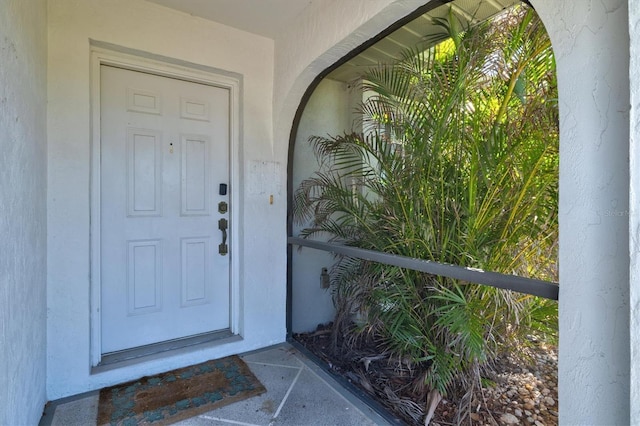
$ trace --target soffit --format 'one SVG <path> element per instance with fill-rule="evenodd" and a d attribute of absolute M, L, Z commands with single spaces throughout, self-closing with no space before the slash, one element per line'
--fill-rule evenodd
<path fill-rule="evenodd" d="M 435 43 L 428 43 L 429 37 L 442 32 L 434 23 L 434 18 L 446 18 L 450 9 L 463 22 L 469 22 L 473 25 L 488 19 L 513 6 L 522 2 L 518 0 L 454 0 L 444 5 L 427 12 L 400 28 L 332 71 L 327 77 L 338 81 L 349 82 L 356 79 L 369 69 L 380 64 L 387 64 L 395 62 L 401 59 L 402 55 L 408 48 L 421 46 L 426 49 Z"/>

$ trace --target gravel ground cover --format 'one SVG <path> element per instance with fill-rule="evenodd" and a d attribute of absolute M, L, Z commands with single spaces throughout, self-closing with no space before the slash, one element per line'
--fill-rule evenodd
<path fill-rule="evenodd" d="M 471 402 L 471 411 L 465 414 L 463 424 L 480 425 L 524 425 L 549 426 L 558 424 L 557 352 L 556 347 L 533 341 L 530 347 L 497 359 L 492 369 L 484 374 L 486 380 L 483 388 Z M 325 362 L 329 368 L 364 390 L 408 425 L 424 425 L 425 403 L 426 397 L 415 392 L 415 373 L 401 360 L 391 358 L 379 353 L 371 342 L 361 342 L 348 351 L 336 354 L 333 348 L 330 326 L 319 326 L 315 332 L 295 335 L 296 340 Z M 447 426 L 456 424 L 457 402 L 446 398 L 441 401 L 431 422 L 431 426 Z"/>

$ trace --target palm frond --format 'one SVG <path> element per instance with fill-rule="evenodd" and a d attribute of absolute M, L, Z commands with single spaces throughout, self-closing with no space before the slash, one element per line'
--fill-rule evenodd
<path fill-rule="evenodd" d="M 557 277 L 558 112 L 555 62 L 547 34 L 532 8 L 517 7 L 491 21 L 471 26 L 450 10 L 447 18 L 437 21 L 439 32 L 432 37 L 450 40 L 437 47 L 408 49 L 399 62 L 375 67 L 366 75 L 362 87 L 369 95 L 359 108 L 363 132 L 309 138 L 319 162 L 319 169 L 295 190 L 292 214 L 296 224 L 304 226 L 301 237 L 320 236 L 349 245 L 411 257 L 545 279 Z M 551 338 L 557 327 L 556 304 L 516 293 L 361 260 L 339 257 L 332 271 L 333 298 L 338 312 L 333 335 L 336 346 L 339 334 L 347 340 L 374 333 L 385 345 L 385 350 L 424 369 L 423 385 L 444 395 L 455 390 L 458 382 L 480 387 L 479 367 L 493 358 L 514 339 L 521 341 L 532 332 Z"/>

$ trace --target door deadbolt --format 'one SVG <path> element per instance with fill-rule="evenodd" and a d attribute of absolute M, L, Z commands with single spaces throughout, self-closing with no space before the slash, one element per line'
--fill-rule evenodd
<path fill-rule="evenodd" d="M 228 209 L 228 205 L 226 202 L 222 201 L 218 203 L 218 212 L 222 214 L 223 214 L 227 213 Z"/>

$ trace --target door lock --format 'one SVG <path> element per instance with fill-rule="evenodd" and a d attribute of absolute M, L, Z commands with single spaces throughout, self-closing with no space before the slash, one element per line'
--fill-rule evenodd
<path fill-rule="evenodd" d="M 228 209 L 228 205 L 226 202 L 222 201 L 218 203 L 218 212 L 222 214 L 223 214 L 227 213 Z"/>
<path fill-rule="evenodd" d="M 222 242 L 219 246 L 219 253 L 220 255 L 224 255 L 228 254 L 228 245 L 226 244 L 227 238 L 227 233 L 228 223 L 227 219 L 221 218 L 218 222 L 219 229 L 222 231 Z"/>

